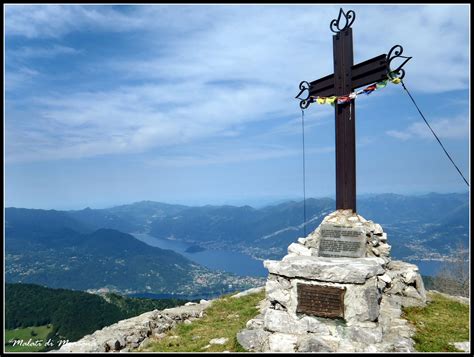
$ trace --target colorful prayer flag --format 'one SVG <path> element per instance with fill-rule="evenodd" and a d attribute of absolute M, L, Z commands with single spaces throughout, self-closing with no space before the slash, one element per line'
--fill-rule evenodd
<path fill-rule="evenodd" d="M 347 96 L 340 96 L 337 100 L 337 104 L 341 104 L 345 103 L 350 102 L 351 99 Z"/>
<path fill-rule="evenodd" d="M 372 85 L 367 87 L 363 90 L 364 92 L 364 93 L 368 95 L 369 94 L 373 92 L 375 89 L 376 91 L 376 85 Z"/>
<path fill-rule="evenodd" d="M 376 87 L 377 89 L 382 88 L 384 88 L 387 84 L 388 80 L 386 80 L 376 83 Z"/>
<path fill-rule="evenodd" d="M 373 84 L 363 89 L 356 92 L 351 92 L 350 94 L 341 96 L 322 97 L 316 96 L 310 96 L 310 101 L 315 103 L 315 101 L 319 104 L 329 104 L 333 106 L 337 103 L 338 104 L 342 104 L 347 103 L 356 98 L 360 94 L 364 93 L 368 95 L 374 91 L 378 89 L 383 88 L 387 85 L 389 79 L 391 83 L 397 84 L 401 83 L 401 78 L 391 78 Z"/>

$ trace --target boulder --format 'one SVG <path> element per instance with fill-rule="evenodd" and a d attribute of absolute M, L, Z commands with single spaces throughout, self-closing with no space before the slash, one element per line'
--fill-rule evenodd
<path fill-rule="evenodd" d="M 380 306 L 379 303 L 381 296 L 380 292 L 377 286 L 377 280 L 373 278 L 362 285 L 358 286 L 352 286 L 348 287 L 345 295 L 344 302 L 345 310 L 344 317 L 348 325 L 351 325 L 366 321 L 374 321 L 378 319 Z"/>
<path fill-rule="evenodd" d="M 291 243 L 289 247 L 288 248 L 288 253 L 292 253 L 296 255 L 307 256 L 311 256 L 311 252 L 310 249 L 301 244 L 297 243 Z"/>
<path fill-rule="evenodd" d="M 302 321 L 296 318 L 293 318 L 288 312 L 271 309 L 268 309 L 264 317 L 264 325 L 265 329 L 271 331 L 275 332 L 279 332 L 289 334 L 302 334 L 307 332 L 308 328 L 308 324 L 306 320 Z"/>
<path fill-rule="evenodd" d="M 296 277 L 315 280 L 342 283 L 349 283 L 362 284 L 371 277 L 385 273 L 383 266 L 385 263 L 384 259 L 374 257 L 353 259 L 355 258 L 339 258 L 296 256 L 283 261 L 276 261 L 268 260 L 264 261 L 264 266 L 268 269 L 271 274 L 292 278 Z"/>
<path fill-rule="evenodd" d="M 275 333 L 270 335 L 268 340 L 269 344 L 270 351 L 275 352 L 295 352 L 297 341 L 298 343 L 298 337 L 294 335 L 290 334 L 279 333 Z"/>
<path fill-rule="evenodd" d="M 276 279 L 268 279 L 265 287 L 267 299 L 272 302 L 277 302 L 284 306 L 288 306 L 290 299 L 290 294 L 288 290 L 291 286 L 288 281 L 288 284 L 283 284 Z"/>
<path fill-rule="evenodd" d="M 307 332 L 312 333 L 314 333 L 320 335 L 328 335 L 330 334 L 330 330 L 327 323 L 324 323 L 317 318 L 315 317 L 309 316 L 305 316 L 301 318 L 300 322 L 306 326 L 306 328 Z"/>
<path fill-rule="evenodd" d="M 378 326 L 374 328 L 370 328 L 355 326 L 347 327 L 347 334 L 353 341 L 357 341 L 362 342 L 365 344 L 374 344 L 378 343 L 382 341 L 382 327 Z"/>
<path fill-rule="evenodd" d="M 248 321 L 246 324 L 247 329 L 256 329 L 263 328 L 264 324 L 263 315 L 260 315 L 255 318 Z"/>
<path fill-rule="evenodd" d="M 265 331 L 262 329 L 253 329 L 249 330 L 244 330 L 238 333 L 236 337 L 238 342 L 242 347 L 248 351 L 263 351 L 267 342 L 270 332 Z"/>
<path fill-rule="evenodd" d="M 210 340 L 209 343 L 210 344 L 223 345 L 228 342 L 229 339 L 224 337 L 220 338 L 215 338 Z"/>
<path fill-rule="evenodd" d="M 298 344 L 298 352 L 336 352 L 337 350 L 338 343 L 336 339 L 314 335 L 310 335 L 305 337 L 301 338 Z"/>

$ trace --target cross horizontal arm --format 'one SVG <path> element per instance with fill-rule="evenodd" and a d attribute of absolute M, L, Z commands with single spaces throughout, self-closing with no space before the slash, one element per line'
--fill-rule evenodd
<path fill-rule="evenodd" d="M 355 65 L 351 67 L 352 76 L 351 80 L 352 84 L 352 90 L 363 86 L 369 84 L 386 79 L 390 70 L 389 70 L 386 53 Z M 310 81 L 309 94 L 311 96 L 317 96 L 326 97 L 335 95 L 334 74 L 332 74 L 311 82 Z"/>

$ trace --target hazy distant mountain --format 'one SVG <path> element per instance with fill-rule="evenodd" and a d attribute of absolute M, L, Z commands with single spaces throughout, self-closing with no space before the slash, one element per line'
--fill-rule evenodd
<path fill-rule="evenodd" d="M 135 203 L 106 209 L 95 209 L 87 208 L 83 210 L 67 211 L 67 214 L 83 224 L 89 227 L 97 229 L 100 228 L 111 228 L 126 232 L 134 232 L 142 230 L 144 226 L 148 225 L 157 218 L 175 214 L 188 207 L 185 206 L 168 204 L 149 201 L 143 201 Z"/>
<path fill-rule="evenodd" d="M 27 232 L 42 235 L 58 231 L 65 228 L 74 230 L 78 232 L 85 232 L 89 230 L 88 225 L 77 220 L 68 213 L 63 211 L 34 209 L 16 208 L 7 208 L 5 214 L 6 221 L 5 224 L 6 234 L 17 234 Z"/>
<path fill-rule="evenodd" d="M 110 284 L 120 288 L 137 291 L 164 292 L 177 291 L 189 293 L 205 290 L 207 285 L 223 289 L 229 281 L 224 275 L 216 277 L 200 266 L 175 253 L 151 247 L 120 231 L 129 233 L 144 232 L 159 238 L 171 238 L 207 249 L 239 251 L 260 258 L 280 259 L 286 252 L 288 245 L 304 235 L 303 218 L 303 202 L 290 201 L 257 209 L 247 206 L 212 206 L 192 207 L 147 201 L 105 209 L 87 209 L 76 211 L 52 211 L 6 208 L 6 229 L 7 281 L 43 283 L 49 286 L 81 289 L 94 287 L 99 287 Z M 408 196 L 389 194 L 366 196 L 357 200 L 359 214 L 382 225 L 392 247 L 392 256 L 401 259 L 439 258 L 450 253 L 461 242 L 466 248 L 469 243 L 469 198 L 466 194 L 431 194 L 419 196 Z M 307 234 L 315 229 L 326 215 L 336 209 L 334 200 L 327 198 L 306 200 L 307 221 L 306 226 Z"/>
<path fill-rule="evenodd" d="M 264 258 L 281 258 L 285 253 L 288 245 L 304 235 L 303 226 L 303 202 L 291 201 L 258 209 L 247 206 L 238 207 L 230 206 L 177 207 L 174 212 L 166 211 L 159 215 L 150 215 L 139 224 L 140 229 L 158 238 L 171 238 L 214 249 L 234 249 Z M 468 194 L 431 194 L 417 196 L 406 196 L 393 194 L 369 195 L 357 200 L 357 212 L 366 218 L 380 223 L 388 234 L 392 250 L 392 256 L 399 258 L 420 256 L 422 251 L 425 256 L 432 253 L 447 254 L 458 240 L 467 245 L 469 237 L 469 215 Z M 326 215 L 336 209 L 334 200 L 327 198 L 306 200 L 307 223 L 306 228 L 307 233 L 315 229 Z M 140 204 L 136 204 L 134 208 L 136 217 L 136 211 L 140 211 Z M 122 209 L 122 214 L 126 214 L 126 209 Z"/>
<path fill-rule="evenodd" d="M 106 287 L 119 291 L 132 293 L 141 292 L 188 294 L 226 290 L 230 282 L 237 288 L 240 281 L 227 274 L 214 273 L 203 267 L 172 251 L 149 246 L 130 235 L 113 229 L 103 228 L 91 231 L 87 224 L 81 223 L 64 212 L 7 208 L 5 212 L 6 224 L 6 281 L 40 284 L 55 288 L 66 288 L 82 290 Z"/>
<path fill-rule="evenodd" d="M 427 237 L 430 247 L 440 251 L 447 251 L 458 244 L 462 244 L 465 250 L 469 248 L 469 207 L 468 203 L 464 203 L 450 212 L 443 220 L 437 224 L 433 224 L 430 228 L 427 229 L 425 236 Z"/>
<path fill-rule="evenodd" d="M 290 201 L 257 209 L 247 206 L 213 206 L 191 207 L 145 201 L 129 205 L 100 210 L 88 210 L 88 216 L 82 211 L 70 211 L 71 216 L 77 218 L 84 224 L 119 229 L 129 232 L 146 232 L 158 238 L 171 238 L 184 241 L 211 249 L 234 249 L 264 258 L 279 258 L 284 255 L 289 244 L 304 235 L 303 224 L 303 201 Z M 380 223 L 389 236 L 393 256 L 398 258 L 411 257 L 415 255 L 437 253 L 444 254 L 458 242 L 468 243 L 469 221 L 468 194 L 443 194 L 431 193 L 426 195 L 412 196 L 393 194 L 363 195 L 357 202 L 357 212 L 367 219 Z M 335 201 L 328 198 L 306 199 L 307 222 L 306 227 L 307 233 L 315 229 L 320 223 L 324 216 L 335 209 Z M 129 227 L 124 227 L 124 222 L 129 222 Z"/>
<path fill-rule="evenodd" d="M 381 224 L 386 223 L 390 223 L 410 221 L 414 220 L 419 222 L 434 223 L 437 221 L 443 220 L 461 206 L 468 204 L 469 200 L 468 194 L 445 194 L 431 193 L 426 195 L 414 196 L 408 196 L 393 194 L 383 194 L 358 200 L 357 205 L 358 212 L 362 215 Z"/>

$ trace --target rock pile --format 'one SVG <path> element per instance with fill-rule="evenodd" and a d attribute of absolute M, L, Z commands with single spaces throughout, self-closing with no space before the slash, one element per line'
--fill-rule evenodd
<path fill-rule="evenodd" d="M 269 271 L 269 276 L 265 287 L 267 304 L 262 308 L 260 315 L 247 323 L 247 329 L 240 332 L 237 336 L 239 343 L 248 351 L 269 352 L 374 352 L 380 351 L 409 352 L 414 351 L 412 338 L 413 330 L 401 316 L 401 306 L 423 306 L 426 302 L 426 293 L 416 265 L 390 260 L 389 255 L 390 247 L 387 243 L 387 237 L 380 226 L 349 211 L 336 211 L 325 218 L 321 224 L 330 223 L 345 226 L 350 225 L 363 233 L 366 238 L 365 256 L 359 258 L 347 257 L 326 257 L 318 256 L 321 236 L 321 225 L 307 237 L 299 239 L 288 247 L 288 254 L 280 261 L 265 261 L 264 265 Z M 320 317 L 310 313 L 306 313 L 299 309 L 299 298 L 298 289 L 302 286 L 321 287 L 343 291 L 343 318 Z"/>
<path fill-rule="evenodd" d="M 352 210 L 338 210 L 325 217 L 319 227 L 305 238 L 298 238 L 298 242 L 290 244 L 287 257 L 300 255 L 311 256 L 318 256 L 321 236 L 321 226 L 325 224 L 337 224 L 343 226 L 350 226 L 356 229 L 360 229 L 366 237 L 366 252 L 365 256 L 370 257 L 383 257 L 388 258 L 390 253 L 391 247 L 387 242 L 387 235 L 379 224 L 373 222 L 365 219 L 361 216 L 352 212 Z"/>
<path fill-rule="evenodd" d="M 78 341 L 65 344 L 58 350 L 51 352 L 111 352 L 120 351 L 125 352 L 148 344 L 150 337 L 161 338 L 165 336 L 165 332 L 169 330 L 179 323 L 184 323 L 203 316 L 205 309 L 210 306 L 211 301 L 201 300 L 200 304 L 194 303 L 188 303 L 184 306 L 162 310 L 154 310 L 129 319 L 123 320 L 97 331 L 90 335 L 87 335 Z"/>

